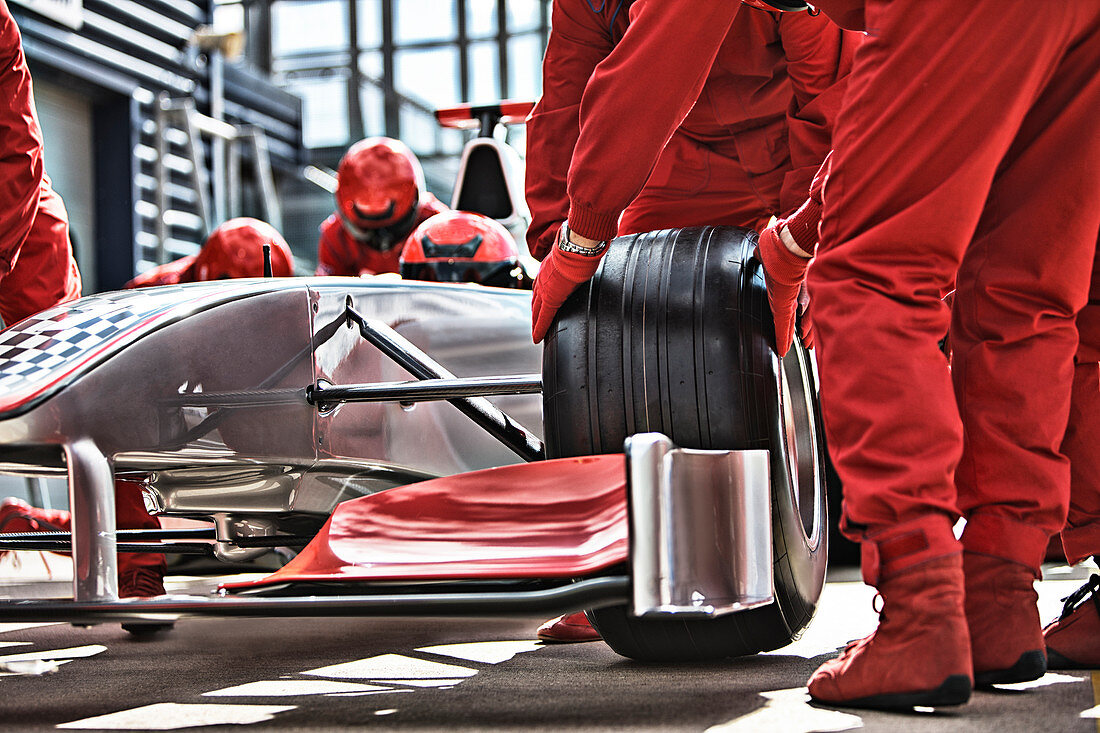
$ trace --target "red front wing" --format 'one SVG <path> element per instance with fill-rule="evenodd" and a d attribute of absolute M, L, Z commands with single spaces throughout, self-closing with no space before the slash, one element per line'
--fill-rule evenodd
<path fill-rule="evenodd" d="M 290 582 L 313 581 L 445 580 L 515 578 L 567 578 L 587 574 L 626 561 L 628 552 L 625 460 L 622 454 L 560 459 L 490 469 L 429 480 L 341 503 L 316 537 L 294 560 L 268 577 L 259 580 L 224 584 L 223 589 L 234 591 Z"/>

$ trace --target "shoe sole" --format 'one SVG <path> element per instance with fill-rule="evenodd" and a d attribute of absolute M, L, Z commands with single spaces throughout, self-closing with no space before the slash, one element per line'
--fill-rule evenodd
<path fill-rule="evenodd" d="M 593 637 L 575 638 L 568 638 L 549 636 L 537 635 L 537 639 L 545 643 L 558 644 L 583 643 L 597 641 L 602 641 L 602 637 L 598 636 Z"/>
<path fill-rule="evenodd" d="M 1047 671 L 1047 658 L 1042 650 L 1032 650 L 1022 654 L 1013 666 L 1006 669 L 981 672 L 975 672 L 975 688 L 984 689 L 997 684 L 1008 684 L 1032 681 L 1041 678 Z"/>
<path fill-rule="evenodd" d="M 936 689 L 912 692 L 882 694 L 846 701 L 831 701 L 814 698 L 816 702 L 843 707 L 891 710 L 910 709 L 917 707 L 941 707 L 961 705 L 969 701 L 972 690 L 971 679 L 966 675 L 950 675 Z"/>
<path fill-rule="evenodd" d="M 121 624 L 122 629 L 136 637 L 143 638 L 150 637 L 158 633 L 171 631 L 174 627 L 174 622 L 165 623 L 161 622 L 136 622 L 134 623 L 125 623 Z"/>

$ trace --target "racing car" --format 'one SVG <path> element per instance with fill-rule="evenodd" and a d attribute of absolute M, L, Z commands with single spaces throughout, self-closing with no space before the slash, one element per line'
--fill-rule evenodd
<path fill-rule="evenodd" d="M 192 616 L 555 614 L 584 609 L 606 642 L 621 655 L 642 660 L 702 660 L 755 653 L 786 646 L 809 624 L 824 582 L 827 547 L 824 454 L 811 358 L 799 344 L 778 358 L 753 231 L 729 227 L 699 227 L 633 235 L 613 240 L 596 276 L 566 302 L 542 347 L 530 342 L 530 293 L 507 289 L 374 278 L 274 278 L 220 281 L 94 295 L 45 311 L 0 333 L 0 473 L 68 477 L 73 532 L 0 535 L 0 549 L 70 550 L 74 568 L 72 598 L 0 600 L 0 621 L 154 622 Z M 293 548 L 294 560 L 263 579 L 224 583 L 216 595 L 118 599 L 116 551 L 203 553 L 234 561 L 273 547 Z M 141 479 L 147 507 L 155 514 L 209 521 L 207 530 L 115 530 L 114 478 Z"/>

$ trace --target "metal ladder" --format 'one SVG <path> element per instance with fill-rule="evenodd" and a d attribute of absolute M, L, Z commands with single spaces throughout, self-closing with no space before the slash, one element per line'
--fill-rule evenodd
<path fill-rule="evenodd" d="M 160 93 L 156 105 L 156 156 L 154 167 L 157 213 L 155 235 L 157 243 L 156 260 L 161 264 L 172 258 L 167 246 L 172 208 L 169 195 L 171 146 L 174 137 L 178 140 L 182 132 L 184 157 L 188 164 L 187 178 L 195 195 L 195 207 L 207 233 L 226 219 L 239 216 L 242 209 L 242 170 L 244 163 L 243 148 L 250 150 L 263 210 L 263 218 L 277 230 L 282 230 L 282 209 L 276 193 L 266 133 L 253 125 L 234 125 L 199 112 L 193 98 L 172 99 L 167 93 Z M 209 139 L 210 160 L 209 173 L 204 157 L 203 136 Z"/>

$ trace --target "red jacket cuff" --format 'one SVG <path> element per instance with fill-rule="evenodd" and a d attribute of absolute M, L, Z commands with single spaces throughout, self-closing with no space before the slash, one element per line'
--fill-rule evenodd
<path fill-rule="evenodd" d="M 822 209 L 821 204 L 811 198 L 807 200 L 794 214 L 783 222 L 794 240 L 802 250 L 811 255 L 815 254 L 819 237 L 819 226 L 821 221 Z"/>
<path fill-rule="evenodd" d="M 598 212 L 591 209 L 578 207 L 571 204 L 568 216 L 568 225 L 571 230 L 584 237 L 599 241 L 608 241 L 616 236 L 619 216 Z"/>

